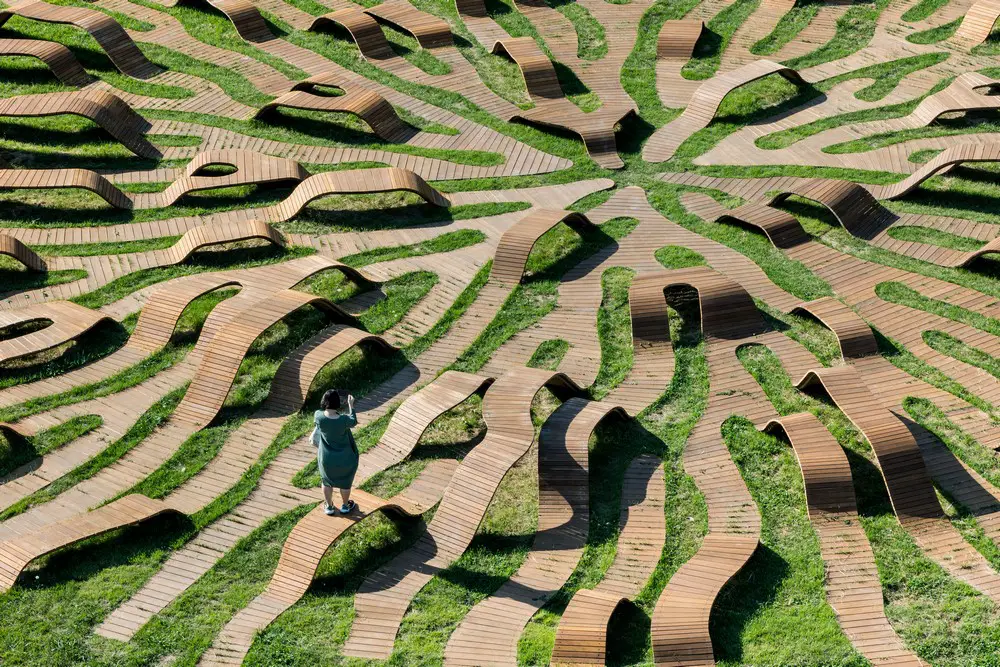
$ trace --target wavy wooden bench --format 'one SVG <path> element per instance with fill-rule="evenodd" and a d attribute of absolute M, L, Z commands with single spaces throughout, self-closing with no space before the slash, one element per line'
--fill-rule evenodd
<path fill-rule="evenodd" d="M 162 500 L 151 500 L 140 494 L 129 495 L 93 510 L 42 528 L 29 535 L 2 543 L 0 551 L 17 553 L 18 559 L 0 557 L 0 564 L 6 576 L 0 580 L 0 590 L 12 586 L 17 576 L 32 560 L 80 541 L 108 531 L 142 522 L 169 511 L 189 515 L 198 512 L 238 482 L 249 467 L 267 448 L 287 418 L 302 408 L 314 379 L 325 366 L 350 349 L 363 343 L 376 344 L 387 350 L 393 349 L 380 337 L 345 325 L 333 325 L 314 337 L 282 362 L 275 375 L 268 397 L 252 420 L 229 438 L 220 453 L 204 468 Z M 208 360 L 212 351 L 223 347 L 232 348 L 224 338 L 221 343 L 212 346 L 191 388 L 209 383 L 217 365 Z"/>
<path fill-rule="evenodd" d="M 4 234 L 0 234 L 0 255 L 6 255 L 16 260 L 25 266 L 27 269 L 35 271 L 46 271 L 47 267 L 45 261 L 36 253 L 17 238 Z"/>
<path fill-rule="evenodd" d="M 643 149 L 643 159 L 650 162 L 662 162 L 672 157 L 679 146 L 692 135 L 710 124 L 724 98 L 735 89 L 773 74 L 778 74 L 796 85 L 807 85 L 796 70 L 765 60 L 759 60 L 727 73 L 719 75 L 707 81 L 696 90 L 681 116 L 661 127 L 649 138 Z"/>
<path fill-rule="evenodd" d="M 784 191 L 778 193 L 771 198 L 770 203 L 779 203 L 794 195 L 822 204 L 833 214 L 844 228 L 854 236 L 866 240 L 872 240 L 900 218 L 881 205 L 869 191 L 854 182 L 828 179 L 812 179 L 795 186 L 786 187 Z"/>
<path fill-rule="evenodd" d="M 803 303 L 793 309 L 792 313 L 807 314 L 819 321 L 836 335 L 842 356 L 846 360 L 879 355 L 878 345 L 871 328 L 859 315 L 832 297 L 823 297 L 819 299 Z"/>
<path fill-rule="evenodd" d="M 25 0 L 14 4 L 0 11 L 0 26 L 6 23 L 12 15 L 42 22 L 73 25 L 87 31 L 107 54 L 115 66 L 124 74 L 140 79 L 148 79 L 163 71 L 148 60 L 120 24 L 110 16 L 102 12 L 82 7 L 55 5 L 38 0 Z"/>
<path fill-rule="evenodd" d="M 698 19 L 665 20 L 658 35 L 657 48 L 657 59 L 681 60 L 685 62 L 691 58 L 696 44 L 705 28 L 704 20 Z"/>
<path fill-rule="evenodd" d="M 560 223 L 565 223 L 581 232 L 588 228 L 596 228 L 585 215 L 568 211 L 539 208 L 533 210 L 527 215 L 504 232 L 498 243 L 491 272 L 491 278 L 505 284 L 517 284 L 521 281 L 532 248 L 539 238 Z"/>
<path fill-rule="evenodd" d="M 388 0 L 376 6 L 362 9 L 365 13 L 392 25 L 400 30 L 408 33 L 417 40 L 421 47 L 428 49 L 453 46 L 453 37 L 450 25 L 444 20 L 434 15 L 418 9 L 405 0 Z"/>
<path fill-rule="evenodd" d="M 254 526 L 248 526 L 247 516 L 238 514 L 236 519 L 223 519 L 209 527 L 187 547 L 177 552 L 153 578 L 131 600 L 111 614 L 96 631 L 103 636 L 126 642 L 155 614 L 164 608 L 213 566 L 225 552 L 217 547 L 222 542 L 231 546 L 238 538 L 250 533 Z M 447 371 L 410 396 L 396 409 L 378 445 L 361 454 L 357 476 L 358 485 L 376 474 L 404 460 L 417 445 L 420 437 L 436 418 L 490 385 L 493 379 L 455 371 Z M 311 344 L 306 344 L 295 354 L 303 359 L 302 364 L 316 368 L 324 363 Z M 246 423 L 233 438 L 245 432 L 249 438 L 260 439 L 261 422 Z M 275 429 L 265 427 L 268 445 Z M 406 493 L 410 498 L 413 488 L 412 484 Z M 309 373 L 315 376 L 319 368 Z M 272 390 L 269 399 L 276 394 Z"/>
<path fill-rule="evenodd" d="M 67 114 L 80 116 L 95 122 L 119 142 L 138 156 L 157 159 L 163 154 L 144 137 L 150 128 L 150 123 L 134 111 L 121 99 L 110 93 L 97 90 L 82 90 L 80 91 L 34 94 L 0 99 L 0 117 L 36 117 Z"/>
<path fill-rule="evenodd" d="M 258 10 L 249 0 L 214 0 L 211 4 L 228 17 L 241 37 L 247 41 L 256 43 L 265 42 L 275 39 L 274 35 Z"/>
<path fill-rule="evenodd" d="M 897 199 L 906 195 L 928 179 L 938 174 L 943 173 L 960 164 L 970 162 L 993 162 L 1000 161 L 1000 143 L 966 143 L 951 147 L 943 151 L 930 160 L 919 169 L 903 180 L 890 185 L 872 186 L 867 186 L 870 193 L 878 199 Z"/>
<path fill-rule="evenodd" d="M 58 43 L 49 41 L 30 39 L 5 38 L 0 40 L 0 56 L 21 56 L 37 58 L 50 68 L 55 76 L 66 85 L 78 87 L 85 86 L 92 80 L 70 49 Z"/>
<path fill-rule="evenodd" d="M 817 418 L 810 413 L 798 413 L 768 422 L 761 430 L 773 434 L 784 433 L 794 450 L 803 476 L 808 515 L 819 540 L 825 567 L 825 586 L 827 600 L 833 609 L 844 632 L 859 651 L 874 664 L 883 664 L 916 666 L 925 664 L 912 651 L 908 650 L 885 616 L 882 589 L 873 553 L 858 516 L 849 461 L 838 443 Z"/>
<path fill-rule="evenodd" d="M 539 48 L 531 37 L 500 39 L 493 44 L 491 52 L 507 56 L 517 64 L 522 73 L 527 88 L 536 106 L 532 109 L 516 111 L 512 117 L 528 122 L 572 131 L 581 137 L 591 157 L 601 166 L 614 169 L 623 167 L 624 163 L 618 155 L 615 136 L 615 126 L 635 111 L 634 106 L 606 105 L 591 113 L 585 113 L 564 96 L 552 63 Z"/>
<path fill-rule="evenodd" d="M 366 59 L 378 62 L 399 57 L 390 45 L 377 21 L 370 15 L 360 8 L 348 7 L 331 12 L 315 18 L 308 29 L 312 31 L 317 31 L 325 29 L 333 25 L 338 25 L 346 29 L 356 43 L 361 53 Z"/>
<path fill-rule="evenodd" d="M 681 202 L 688 211 L 706 220 L 717 222 L 733 221 L 759 230 L 764 233 L 774 246 L 780 249 L 790 249 L 811 241 L 812 237 L 802 227 L 796 218 L 787 212 L 768 206 L 751 202 L 732 209 L 725 208 L 712 198 L 702 193 L 686 192 L 681 194 Z"/>
<path fill-rule="evenodd" d="M 967 542 L 947 518 L 939 502 L 916 440 L 903 421 L 889 410 L 870 392 L 857 368 L 849 365 L 810 371 L 796 384 L 801 389 L 819 385 L 869 441 L 875 454 L 895 513 L 901 524 L 929 556 L 953 576 L 969 584 L 995 601 L 1000 600 L 1000 577 L 983 557 Z"/>
<path fill-rule="evenodd" d="M 204 247 L 253 240 L 262 240 L 282 248 L 286 247 L 286 240 L 282 233 L 267 223 L 253 220 L 204 225 L 191 229 L 183 235 L 175 244 L 164 250 L 152 251 L 150 261 L 158 266 L 168 266 L 182 263 Z"/>
<path fill-rule="evenodd" d="M 99 311 L 92 310 L 68 301 L 52 301 L 15 310 L 0 311 L 0 330 L 33 322 L 48 321 L 49 325 L 33 332 L 0 341 L 0 364 L 30 356 L 59 346 L 79 338 L 99 323 L 110 318 Z"/>
<path fill-rule="evenodd" d="M 535 438 L 530 416 L 530 406 L 535 395 L 544 385 L 565 397 L 578 391 L 575 384 L 563 374 L 540 369 L 518 368 L 497 380 L 486 393 L 483 404 L 483 414 L 488 427 L 486 438 L 465 457 L 455 474 L 432 521 L 415 546 L 407 550 L 368 577 L 362 584 L 355 598 L 355 617 L 350 636 L 343 648 L 344 655 L 384 659 L 391 654 L 398 627 L 412 599 L 435 574 L 447 567 L 468 548 L 498 486 L 508 471 L 527 451 Z"/>
<path fill-rule="evenodd" d="M 650 455 L 643 455 L 634 460 L 625 472 L 621 493 L 620 529 L 615 558 L 599 584 L 593 589 L 581 589 L 576 592 L 565 609 L 558 625 L 552 656 L 552 665 L 587 664 L 603 664 L 608 640 L 608 625 L 616 609 L 625 602 L 633 598 L 642 590 L 660 558 L 666 537 L 663 509 L 665 490 L 662 460 Z"/>
<path fill-rule="evenodd" d="M 97 195 L 114 207 L 122 209 L 132 209 L 132 200 L 105 177 L 92 170 L 73 168 L 69 169 L 0 169 L 0 189 L 45 189 L 74 188 L 87 190 Z"/>
<path fill-rule="evenodd" d="M 376 135 L 387 141 L 404 143 L 418 132 L 400 119 L 392 105 L 383 97 L 374 91 L 358 85 L 342 83 L 343 76 L 336 72 L 327 72 L 295 84 L 292 90 L 265 104 L 257 113 L 256 118 L 265 117 L 275 109 L 283 107 L 316 111 L 349 113 L 358 117 L 366 123 Z M 335 87 L 343 91 L 342 95 L 334 96 L 317 94 L 317 87 Z"/>
<path fill-rule="evenodd" d="M 589 505 L 588 448 L 590 436 L 599 424 L 612 414 L 627 417 L 625 411 L 614 405 L 572 397 L 554 411 L 544 423 L 539 436 L 538 462 L 539 518 L 536 536 L 529 553 L 519 571 L 489 597 L 475 606 L 452 634 L 445 649 L 445 665 L 464 665 L 475 667 L 482 664 L 484 652 L 488 652 L 491 664 L 517 665 L 518 638 L 531 618 L 565 583 L 573 572 L 583 552 L 589 529 Z"/>
<path fill-rule="evenodd" d="M 327 172 L 313 175 L 301 182 L 287 198 L 278 204 L 257 210 L 260 218 L 272 222 L 291 220 L 312 201 L 328 195 L 341 194 L 362 194 L 394 191 L 399 190 L 408 191 L 418 195 L 430 204 L 442 207 L 450 206 L 449 200 L 415 173 L 405 169 L 391 167 Z"/>
<path fill-rule="evenodd" d="M 990 34 L 1000 14 L 1000 0 L 978 0 L 965 13 L 958 28 L 948 41 L 961 48 L 970 49 L 986 41 Z"/>

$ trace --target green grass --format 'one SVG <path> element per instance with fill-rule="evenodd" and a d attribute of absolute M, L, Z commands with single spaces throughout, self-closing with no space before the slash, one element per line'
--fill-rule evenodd
<path fill-rule="evenodd" d="M 5 475 L 23 465 L 76 439 L 97 428 L 103 424 L 103 419 L 97 415 L 79 415 L 31 436 L 26 437 L 0 432 L 0 475 Z"/>
<path fill-rule="evenodd" d="M 706 29 L 696 43 L 692 57 L 680 71 L 684 78 L 696 80 L 708 79 L 714 75 L 720 65 L 722 56 L 736 30 L 747 21 L 759 4 L 761 0 L 736 0 L 713 17 L 706 25 Z"/>
<path fill-rule="evenodd" d="M 904 21 L 915 22 L 923 20 L 931 16 L 932 14 L 948 4 L 949 0 L 922 0 L 908 9 L 901 17 Z"/>
<path fill-rule="evenodd" d="M 811 21 L 818 13 L 822 4 L 813 0 L 798 0 L 793 8 L 782 16 L 772 32 L 757 42 L 752 46 L 751 51 L 754 55 L 766 56 L 777 52 L 788 43 L 794 40 L 797 35 L 808 26 Z"/>

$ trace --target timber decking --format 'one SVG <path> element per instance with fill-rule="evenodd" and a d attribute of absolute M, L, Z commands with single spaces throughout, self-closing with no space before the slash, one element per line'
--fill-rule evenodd
<path fill-rule="evenodd" d="M 134 111 L 120 98 L 108 92 L 87 89 L 79 91 L 33 94 L 0 99 L 0 117 L 35 117 L 67 114 L 81 116 L 98 124 L 115 139 L 138 156 L 157 159 L 163 154 L 144 137 L 150 128 L 150 123 Z"/>
<path fill-rule="evenodd" d="M 576 385 L 563 374 L 542 369 L 518 368 L 499 378 L 487 392 L 483 402 L 483 414 L 488 427 L 486 438 L 465 457 L 455 474 L 432 521 L 415 546 L 405 551 L 365 580 L 355 597 L 355 617 L 350 636 L 343 648 L 344 655 L 384 659 L 391 654 L 398 627 L 412 599 L 435 574 L 447 567 L 467 549 L 499 484 L 508 471 L 528 450 L 535 438 L 530 416 L 530 406 L 535 395 L 544 385 L 566 396 L 578 391 Z"/>
<path fill-rule="evenodd" d="M 535 105 L 533 109 L 515 111 L 513 117 L 529 122 L 570 130 L 581 137 L 590 155 L 601 167 L 617 169 L 625 165 L 618 155 L 615 136 L 615 126 L 635 110 L 634 106 L 612 104 L 590 113 L 585 113 L 565 97 L 558 81 L 554 66 L 531 37 L 498 39 L 492 46 L 491 52 L 510 57 L 519 67 L 530 95 Z"/>
<path fill-rule="evenodd" d="M 676 119 L 660 128 L 649 138 L 643 149 L 643 158 L 650 162 L 661 162 L 671 158 L 679 146 L 689 137 L 710 124 L 723 100 L 732 90 L 772 74 L 778 74 L 796 85 L 806 85 L 797 71 L 767 60 L 759 60 L 732 71 L 715 77 L 707 81 L 696 90 L 684 112 Z"/>
<path fill-rule="evenodd" d="M 0 234 L 0 254 L 8 256 L 16 260 L 22 264 L 27 268 L 34 271 L 46 271 L 47 267 L 45 261 L 36 253 L 17 238 L 4 234 Z"/>
<path fill-rule="evenodd" d="M 376 18 L 386 22 L 414 37 L 424 49 L 453 46 L 453 38 L 450 25 L 444 20 L 432 14 L 419 10 L 406 0 L 387 0 L 373 7 L 365 8 L 362 11 Z"/>
<path fill-rule="evenodd" d="M 283 107 L 328 112 L 343 112 L 353 114 L 365 122 L 377 136 L 387 141 L 404 143 L 418 132 L 402 121 L 391 104 L 376 92 L 361 86 L 341 83 L 337 73 L 332 72 L 315 76 L 296 84 L 292 90 L 267 103 L 257 112 L 256 117 L 260 118 L 277 108 Z M 343 95 L 333 96 L 316 94 L 316 87 L 335 87 L 343 91 Z"/>
<path fill-rule="evenodd" d="M 162 71 L 146 58 L 119 23 L 105 13 L 82 7 L 53 5 L 41 0 L 25 0 L 0 10 L 0 26 L 4 25 L 12 15 L 42 22 L 74 25 L 87 31 L 98 43 L 118 69 L 123 73 L 138 79 L 149 79 Z"/>
<path fill-rule="evenodd" d="M 37 58 L 46 64 L 57 78 L 66 85 L 78 87 L 85 86 L 92 80 L 71 50 L 59 43 L 41 40 L 5 38 L 0 40 L 0 56 L 25 56 Z"/>
<path fill-rule="evenodd" d="M 908 650 L 885 616 L 882 590 L 874 555 L 858 516 L 850 464 L 839 444 L 812 413 L 798 413 L 768 422 L 763 430 L 772 434 L 783 432 L 792 446 L 802 472 L 809 518 L 818 536 L 825 567 L 825 586 L 827 600 L 837 616 L 841 628 L 859 651 L 874 665 L 914 666 L 925 665 L 912 651 Z"/>
<path fill-rule="evenodd" d="M 825 297 L 798 305 L 792 313 L 804 313 L 810 315 L 821 322 L 836 335 L 843 359 L 857 359 L 880 354 L 876 340 L 870 326 L 857 314 L 832 297 Z"/>
<path fill-rule="evenodd" d="M 593 589 L 581 589 L 575 593 L 563 613 L 558 626 L 552 656 L 552 665 L 605 664 L 605 650 L 609 640 L 608 625 L 613 614 L 619 605 L 636 596 L 646 584 L 660 558 L 666 539 L 664 516 L 665 487 L 662 460 L 650 455 L 643 455 L 634 460 L 625 472 L 622 486 L 618 544 L 614 560 L 599 584 Z"/>
<path fill-rule="evenodd" d="M 36 331 L 0 341 L 0 363 L 5 363 L 40 353 L 72 341 L 82 336 L 102 321 L 111 320 L 104 314 L 68 301 L 52 301 L 12 311 L 0 311 L 0 331 L 19 325 L 48 321 L 48 325 Z"/>
<path fill-rule="evenodd" d="M 156 613 L 160 611 L 214 565 L 224 552 L 219 550 L 221 544 L 227 549 L 258 526 L 266 517 L 291 508 L 302 502 L 306 492 L 301 492 L 299 497 L 290 494 L 287 479 L 282 485 L 267 479 L 274 469 L 285 471 L 289 478 L 314 455 L 310 452 L 295 464 L 281 464 L 280 460 L 273 464 L 255 492 L 263 498 L 250 497 L 250 505 L 234 517 L 221 519 L 206 529 L 186 547 L 178 551 L 149 583 L 126 603 L 110 615 L 96 631 L 103 636 L 126 641 Z M 359 485 L 377 473 L 403 460 L 416 447 L 420 437 L 435 419 L 490 384 L 492 379 L 454 371 L 447 371 L 407 398 L 395 411 L 378 445 L 362 453 L 356 478 Z M 259 425 L 241 429 L 251 437 L 259 439 Z M 318 491 L 310 488 L 308 497 L 315 498 Z M 367 399 L 361 399 L 358 410 L 363 410 Z M 277 429 L 268 429 L 270 435 L 276 434 Z M 362 419 L 366 418 L 366 412 L 359 412 Z"/>
<path fill-rule="evenodd" d="M 895 513 L 901 524 L 927 554 L 953 576 L 967 583 L 994 600 L 1000 600 L 1000 577 L 983 557 L 969 544 L 949 521 L 939 502 L 916 440 L 905 423 L 881 403 L 869 390 L 855 366 L 840 366 L 809 371 L 796 385 L 801 388 L 819 385 L 869 441 L 875 454 Z"/>
<path fill-rule="evenodd" d="M 257 414 L 228 439 L 221 452 L 204 468 L 162 500 L 151 500 L 139 494 L 129 495 L 96 509 L 45 527 L 34 533 L 0 544 L 0 552 L 16 553 L 18 558 L 0 557 L 4 576 L 0 581 L 0 589 L 11 587 L 18 575 L 31 560 L 84 539 L 127 525 L 139 523 L 169 511 L 191 515 L 199 511 L 240 481 L 241 477 L 271 442 L 286 419 L 301 408 L 314 379 L 323 367 L 353 347 L 365 343 L 375 343 L 386 349 L 393 349 L 378 336 L 345 325 L 333 325 L 314 337 L 283 362 L 275 374 L 268 397 Z M 204 383 L 207 375 L 215 369 L 202 365 L 203 374 L 196 378 L 195 384 Z"/>
<path fill-rule="evenodd" d="M 520 283 L 532 248 L 539 238 L 562 221 L 581 232 L 588 227 L 595 227 L 585 215 L 568 211 L 539 208 L 534 210 L 505 232 L 498 243 L 491 272 L 491 278 L 502 283 L 513 285 Z"/>
<path fill-rule="evenodd" d="M 1000 14 L 1000 2 L 996 0 L 977 0 L 964 15 L 958 28 L 948 41 L 961 48 L 970 49 L 986 41 L 990 34 Z"/>
<path fill-rule="evenodd" d="M 487 599 L 475 605 L 451 636 L 445 650 L 444 664 L 474 667 L 487 664 L 516 666 L 518 639 L 534 613 L 564 585 L 576 567 L 584 548 L 589 530 L 589 482 L 588 447 L 591 434 L 604 419 L 613 414 L 628 416 L 616 405 L 573 397 L 566 401 L 549 416 L 540 431 L 538 455 L 539 520 L 535 539 L 522 567 Z M 646 501 L 656 510 L 655 502 L 647 496 Z M 625 514 L 637 522 L 636 515 Z M 655 542 L 647 533 L 643 538 Z M 647 565 L 640 557 L 638 565 Z M 641 576 L 632 572 L 633 579 Z"/>

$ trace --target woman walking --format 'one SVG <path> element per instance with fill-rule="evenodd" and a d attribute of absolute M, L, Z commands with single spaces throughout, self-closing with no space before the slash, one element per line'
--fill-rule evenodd
<path fill-rule="evenodd" d="M 318 468 L 321 476 L 325 505 L 325 514 L 332 516 L 339 511 L 333 506 L 333 488 L 339 488 L 342 502 L 339 512 L 345 515 L 356 509 L 357 503 L 350 498 L 354 477 L 358 467 L 359 455 L 351 429 L 357 422 L 354 410 L 354 396 L 348 395 L 346 412 L 341 412 L 341 399 L 337 390 L 327 390 L 322 397 L 319 410 L 314 413 L 313 443 L 317 446 Z"/>

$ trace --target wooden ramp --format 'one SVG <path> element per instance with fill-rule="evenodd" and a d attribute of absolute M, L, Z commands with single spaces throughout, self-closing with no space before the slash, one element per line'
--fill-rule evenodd
<path fill-rule="evenodd" d="M 913 435 L 901 419 L 886 408 L 869 390 L 857 369 L 851 365 L 809 371 L 797 384 L 800 389 L 820 385 L 834 402 L 865 436 L 873 448 L 895 512 L 901 524 L 930 558 L 956 578 L 964 581 L 995 601 L 1000 600 L 1000 578 L 983 556 L 968 544 L 947 518 L 939 502 L 919 448 Z"/>
<path fill-rule="evenodd" d="M 490 596 L 473 608 L 450 637 L 445 652 L 445 664 L 475 667 L 486 664 L 516 666 L 518 639 L 531 618 L 565 583 L 573 572 L 583 552 L 589 530 L 589 488 L 588 443 L 593 430 L 609 415 L 627 416 L 622 409 L 611 404 L 571 397 L 549 416 L 540 431 L 538 457 L 539 521 L 532 547 L 519 571 Z"/>
<path fill-rule="evenodd" d="M 308 29 L 312 31 L 319 31 L 333 25 L 338 25 L 347 30 L 357 45 L 362 55 L 368 60 L 375 62 L 394 59 L 399 57 L 389 44 L 379 24 L 374 18 L 359 7 L 346 7 L 315 18 Z"/>
<path fill-rule="evenodd" d="M 661 162 L 671 158 L 679 146 L 692 135 L 710 124 L 723 100 L 732 90 L 773 74 L 777 74 L 798 85 L 806 85 L 796 70 L 765 60 L 757 60 L 725 74 L 719 75 L 703 83 L 695 92 L 681 116 L 660 128 L 649 138 L 643 149 L 643 159 L 650 162 Z M 662 85 L 669 86 L 671 82 L 663 82 Z"/>
<path fill-rule="evenodd" d="M 985 42 L 990 35 L 997 20 L 1000 15 L 1000 0 L 977 0 L 962 17 L 961 23 L 955 32 L 947 41 L 960 48 L 971 50 L 974 47 Z"/>
<path fill-rule="evenodd" d="M 527 89 L 535 105 L 533 109 L 515 111 L 512 117 L 532 123 L 564 129 L 578 134 L 582 139 L 591 157 L 602 167 L 613 169 L 623 168 L 624 163 L 618 155 L 615 136 L 615 126 L 634 111 L 634 106 L 606 105 L 594 112 L 585 113 L 565 97 L 558 81 L 554 66 L 531 37 L 498 39 L 492 46 L 491 52 L 507 56 L 517 64 L 523 75 Z"/>
<path fill-rule="evenodd" d="M 502 234 L 496 250 L 493 265 L 491 269 L 491 279 L 507 284 L 515 285 L 521 282 L 531 249 L 540 237 L 561 222 L 581 231 L 587 228 L 596 228 L 585 215 L 563 210 L 536 208 Z"/>
<path fill-rule="evenodd" d="M 856 648 L 874 665 L 916 666 L 926 664 L 908 649 L 885 617 L 882 590 L 874 555 L 858 516 L 850 465 L 844 452 L 822 423 L 811 413 L 798 413 L 769 421 L 762 430 L 772 434 L 784 433 L 794 449 L 802 473 L 809 517 L 818 537 L 825 566 L 825 587 L 827 599 L 837 616 L 839 624 Z"/>
<path fill-rule="evenodd" d="M 36 253 L 18 239 L 6 234 L 0 234 L 0 255 L 5 255 L 14 259 L 24 265 L 27 269 L 35 271 L 46 271 L 47 267 L 45 261 Z"/>
<path fill-rule="evenodd" d="M 81 87 L 90 83 L 91 79 L 70 49 L 58 43 L 49 41 L 29 39 L 5 38 L 0 40 L 0 56 L 24 56 L 37 58 L 50 68 L 55 76 L 63 83 L 70 86 Z"/>
<path fill-rule="evenodd" d="M 595 589 L 582 589 L 577 591 L 564 611 L 558 626 L 552 657 L 552 665 L 568 665 L 605 664 L 605 653 L 608 642 L 608 625 L 615 610 L 623 603 L 633 598 L 642 590 L 660 558 L 666 538 L 664 515 L 665 488 L 662 461 L 652 455 L 643 455 L 634 460 L 625 472 L 621 497 L 620 528 L 615 559 Z"/>
<path fill-rule="evenodd" d="M 38 330 L 0 341 L 0 364 L 31 356 L 59 346 L 79 338 L 101 322 L 111 319 L 104 314 L 68 301 L 51 301 L 16 310 L 0 311 L 0 330 L 31 323 L 49 321 L 48 325 Z"/>
<path fill-rule="evenodd" d="M 162 153 L 144 137 L 151 125 L 118 97 L 108 92 L 87 89 L 79 91 L 32 94 L 0 99 L 0 117 L 35 117 L 67 114 L 81 116 L 98 124 L 116 140 L 138 156 L 154 159 L 162 158 Z"/>
<path fill-rule="evenodd" d="M 262 106 L 256 114 L 257 118 L 267 117 L 273 110 L 283 107 L 316 111 L 349 113 L 363 120 L 377 136 L 387 141 L 403 143 L 417 134 L 417 130 L 411 127 L 401 120 L 392 106 L 383 96 L 371 89 L 352 83 L 345 83 L 339 72 L 327 72 L 295 84 L 293 89 Z M 343 94 L 335 96 L 317 94 L 319 88 L 338 88 Z"/>
<path fill-rule="evenodd" d="M 792 310 L 793 313 L 804 314 L 811 316 L 819 321 L 836 335 L 843 359 L 847 360 L 879 355 L 878 345 L 871 328 L 859 315 L 832 297 L 822 297 L 822 298 L 801 304 Z"/>
<path fill-rule="evenodd" d="M 565 396 L 579 391 L 572 381 L 562 374 L 541 369 L 517 368 L 497 380 L 487 392 L 483 404 L 484 417 L 489 429 L 485 439 L 462 461 L 430 525 L 415 546 L 401 554 L 367 578 L 355 597 L 355 617 L 350 636 L 343 649 L 345 655 L 383 659 L 390 656 L 399 625 L 412 599 L 433 576 L 461 556 L 469 546 L 495 492 L 506 473 L 528 450 L 534 439 L 534 429 L 530 417 L 530 407 L 535 394 L 545 385 Z"/>

